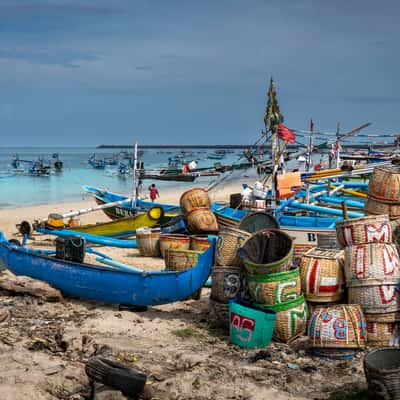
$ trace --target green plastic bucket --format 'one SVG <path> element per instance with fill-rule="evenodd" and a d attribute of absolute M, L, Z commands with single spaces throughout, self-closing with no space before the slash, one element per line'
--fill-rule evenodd
<path fill-rule="evenodd" d="M 275 311 L 257 309 L 249 305 L 245 305 L 235 300 L 230 300 L 229 305 L 230 337 L 230 342 L 243 348 L 260 348 L 267 347 L 271 341 L 275 323 L 276 315 Z"/>

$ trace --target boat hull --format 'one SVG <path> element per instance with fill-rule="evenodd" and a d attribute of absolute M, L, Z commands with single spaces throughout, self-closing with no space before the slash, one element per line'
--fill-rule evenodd
<path fill-rule="evenodd" d="M 0 232 L 0 263 L 16 275 L 24 275 L 43 281 L 60 290 L 66 295 L 74 297 L 96 300 L 109 303 L 144 306 L 165 304 L 186 299 L 201 288 L 210 274 L 213 263 L 214 239 L 210 248 L 200 255 L 198 262 L 193 268 L 179 272 L 172 271 L 138 272 L 128 272 L 114 268 L 82 263 L 76 263 L 34 253 L 34 250 L 15 246 L 6 241 L 4 237 Z"/>

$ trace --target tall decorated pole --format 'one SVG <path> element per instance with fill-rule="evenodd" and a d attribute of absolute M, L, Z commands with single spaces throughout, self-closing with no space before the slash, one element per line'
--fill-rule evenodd
<path fill-rule="evenodd" d="M 133 183 L 132 194 L 132 201 L 131 205 L 132 209 L 136 209 L 137 197 L 137 175 L 136 177 L 137 171 L 137 150 L 138 144 L 139 143 L 135 142 L 132 155 L 133 167 L 133 180 L 132 185 Z"/>
<path fill-rule="evenodd" d="M 266 132 L 271 131 L 271 157 L 274 165 L 272 177 L 272 184 L 273 198 L 276 199 L 276 176 L 279 164 L 279 160 L 280 154 L 279 155 L 278 129 L 278 125 L 283 122 L 283 117 L 280 112 L 278 102 L 277 103 L 275 85 L 273 80 L 271 76 L 270 83 L 268 93 L 268 101 L 264 118 Z"/>
<path fill-rule="evenodd" d="M 314 123 L 312 117 L 310 120 L 310 132 L 308 149 L 307 164 L 307 171 L 309 172 L 313 163 L 312 162 L 313 143 L 313 137 Z"/>

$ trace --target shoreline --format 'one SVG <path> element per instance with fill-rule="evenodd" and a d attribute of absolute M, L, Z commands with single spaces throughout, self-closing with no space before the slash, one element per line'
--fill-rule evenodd
<path fill-rule="evenodd" d="M 9 207 L 0 209 L 0 230 L 8 237 L 15 236 L 16 230 L 15 225 L 25 220 L 32 221 L 36 219 L 45 218 L 51 213 L 65 213 L 74 210 L 78 210 L 83 208 L 94 207 L 97 205 L 91 194 L 86 193 L 80 201 L 50 202 L 28 206 L 24 205 L 13 207 Z M 244 181 L 252 180 L 252 178 L 237 177 L 222 183 L 209 191 L 211 201 L 222 201 L 229 202 L 229 197 L 231 193 L 236 193 L 241 191 L 241 186 Z M 171 186 L 160 190 L 160 197 L 155 201 L 166 204 L 179 205 L 179 199 L 182 193 L 190 188 L 183 189 L 178 187 Z M 82 224 L 111 221 L 101 210 L 79 216 Z M 204 186 L 191 185 L 191 188 Z M 147 190 L 142 192 L 147 196 Z M 148 196 L 143 198 L 148 199 Z M 130 196 L 130 194 L 125 195 Z"/>

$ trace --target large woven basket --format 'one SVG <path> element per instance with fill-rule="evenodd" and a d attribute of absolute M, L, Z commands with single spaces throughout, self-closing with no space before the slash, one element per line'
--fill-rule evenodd
<path fill-rule="evenodd" d="M 190 238 L 190 249 L 192 250 L 204 252 L 206 250 L 211 246 L 211 244 L 208 239 L 208 235 L 192 235 Z"/>
<path fill-rule="evenodd" d="M 376 199 L 389 203 L 400 203 L 400 168 L 393 166 L 381 166 L 375 168 L 370 178 L 368 188 L 368 195 Z"/>
<path fill-rule="evenodd" d="M 240 222 L 240 221 L 235 220 L 228 217 L 223 216 L 217 213 L 215 214 L 216 216 L 217 222 L 220 229 L 229 228 L 234 228 L 238 229 Z"/>
<path fill-rule="evenodd" d="M 308 334 L 310 341 L 311 348 L 364 348 L 366 345 L 366 323 L 359 304 L 350 304 L 346 305 L 343 304 L 339 305 L 316 309 L 311 316 L 308 325 Z"/>
<path fill-rule="evenodd" d="M 197 263 L 199 254 L 201 254 L 201 252 L 179 249 L 166 249 L 165 252 L 164 257 L 166 269 L 177 271 L 182 271 L 194 267 Z"/>
<path fill-rule="evenodd" d="M 209 302 L 210 316 L 210 322 L 215 326 L 229 331 L 230 320 L 229 322 L 229 303 L 223 302 L 224 303 L 218 302 L 210 298 Z"/>
<path fill-rule="evenodd" d="M 260 274 L 256 275 L 246 274 L 246 279 L 248 291 L 251 297 L 253 302 L 260 304 L 267 304 L 271 305 L 280 303 L 284 303 L 298 298 L 301 294 L 301 286 L 299 269 L 297 268 L 289 271 L 272 274 Z"/>
<path fill-rule="evenodd" d="M 364 359 L 364 369 L 368 385 L 368 390 L 370 399 L 379 400 L 400 400 L 400 348 L 385 347 L 373 350 L 366 355 Z"/>
<path fill-rule="evenodd" d="M 141 229 L 139 228 L 136 232 L 136 237 L 137 247 L 141 256 L 156 257 L 160 257 L 159 239 L 161 234 L 160 230 L 155 232 L 150 229 Z"/>
<path fill-rule="evenodd" d="M 272 305 L 264 305 L 256 304 L 256 306 L 262 309 L 268 309 L 277 312 L 274 333 L 274 338 L 279 341 L 286 343 L 288 343 L 302 334 L 306 326 L 308 314 L 307 304 L 303 296 L 301 296 L 296 299 L 283 303 Z"/>
<path fill-rule="evenodd" d="M 292 267 L 293 249 L 293 239 L 286 233 L 280 230 L 270 229 L 256 232 L 244 242 L 242 247 L 238 250 L 238 254 L 242 259 L 247 272 L 251 274 L 262 274 L 288 271 Z"/>
<path fill-rule="evenodd" d="M 268 213 L 264 211 L 265 212 L 255 212 L 250 214 L 246 216 L 241 220 L 239 225 L 239 229 L 252 233 L 260 230 L 273 229 L 279 229 L 280 225 L 278 221 L 275 217 Z"/>
<path fill-rule="evenodd" d="M 209 208 L 211 205 L 211 203 L 207 190 L 202 188 L 194 188 L 184 192 L 181 196 L 180 201 L 180 206 L 184 214 L 187 214 L 194 209 L 204 207 Z"/>
<path fill-rule="evenodd" d="M 392 313 L 400 311 L 400 296 L 399 284 L 387 284 L 366 286 L 348 287 L 348 296 L 349 302 L 359 304 L 362 306 L 364 312 L 372 314 L 377 313 L 379 314 L 384 313 Z"/>
<path fill-rule="evenodd" d="M 366 215 L 379 215 L 384 214 L 388 215 L 390 219 L 400 218 L 400 204 L 386 203 L 369 197 L 366 201 L 364 209 Z"/>
<path fill-rule="evenodd" d="M 385 346 L 399 346 L 400 342 L 400 324 L 395 322 L 379 322 L 373 321 L 373 317 L 368 314 L 365 315 L 367 326 L 367 341 L 369 346 L 376 346 L 380 347 Z"/>
<path fill-rule="evenodd" d="M 213 212 L 209 208 L 205 207 L 195 208 L 190 211 L 187 215 L 187 227 L 191 234 L 205 233 L 214 233 L 218 232 L 219 227 L 215 216 Z"/>
<path fill-rule="evenodd" d="M 237 255 L 237 251 L 243 244 L 247 238 L 251 237 L 251 234 L 247 232 L 232 228 L 225 228 L 219 232 L 219 237 L 217 242 L 216 249 L 215 260 L 217 265 L 242 265 L 242 261 Z"/>
<path fill-rule="evenodd" d="M 190 246 L 190 237 L 182 234 L 162 234 L 160 237 L 160 247 L 161 255 L 164 259 L 164 254 L 166 249 L 180 249 L 189 250 Z"/>
<path fill-rule="evenodd" d="M 212 281 L 211 292 L 211 298 L 219 302 L 227 302 L 232 299 L 236 299 L 240 297 L 242 293 L 243 289 L 243 272 L 241 268 L 236 266 L 214 266 L 212 272 L 211 277 Z"/>
<path fill-rule="evenodd" d="M 306 252 L 302 257 L 300 265 L 301 279 L 301 285 L 307 301 L 327 303 L 342 300 L 344 293 L 343 256 L 343 251 L 335 249 L 329 249 L 313 248 Z"/>
<path fill-rule="evenodd" d="M 388 215 L 377 215 L 375 216 L 369 216 L 353 219 L 348 219 L 336 222 L 336 228 L 338 241 L 341 247 L 342 247 L 373 242 L 384 242 L 389 243 L 392 239 L 392 233 Z"/>
<path fill-rule="evenodd" d="M 387 243 L 371 243 L 362 245 L 348 246 L 345 250 L 345 276 L 348 287 L 382 284 L 395 284 L 400 282 L 400 261 L 397 249 L 395 245 Z"/>

